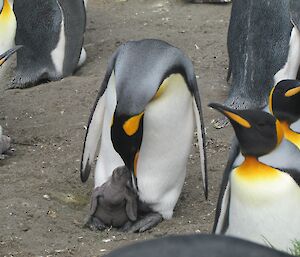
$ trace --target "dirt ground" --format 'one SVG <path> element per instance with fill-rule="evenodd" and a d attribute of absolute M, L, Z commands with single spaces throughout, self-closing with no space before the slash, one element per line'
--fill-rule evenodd
<path fill-rule="evenodd" d="M 212 228 L 219 184 L 227 157 L 232 131 L 230 127 L 220 130 L 214 129 L 211 123 L 219 115 L 206 105 L 212 101 L 223 102 L 228 91 L 226 79 L 228 63 L 226 44 L 226 39 L 231 5 L 190 4 L 177 0 L 89 0 L 87 11 L 87 27 L 85 39 L 85 46 L 88 56 L 86 64 L 72 77 L 24 90 L 5 90 L 13 74 L 13 64 L 1 82 L 0 103 L 0 122 L 6 134 L 10 135 L 14 141 L 13 147 L 15 151 L 12 156 L 0 161 L 0 256 L 101 256 L 118 247 L 140 240 L 160 237 L 172 234 L 199 233 L 209 233 Z M 106 68 L 107 60 L 118 45 L 128 40 L 135 40 L 145 38 L 160 38 L 182 49 L 193 61 L 201 92 L 207 136 L 207 142 L 209 181 L 209 200 L 205 201 L 202 189 L 198 153 L 193 145 L 187 169 L 187 178 L 172 220 L 164 221 L 152 230 L 141 234 L 128 234 L 119 232 L 113 229 L 96 233 L 83 228 L 83 221 L 87 214 L 89 206 L 89 199 L 93 185 L 93 176 L 83 185 L 80 180 L 79 171 L 81 154 L 87 121 Z"/>

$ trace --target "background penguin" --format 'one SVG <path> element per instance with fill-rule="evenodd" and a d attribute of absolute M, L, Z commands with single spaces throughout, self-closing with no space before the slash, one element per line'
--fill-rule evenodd
<path fill-rule="evenodd" d="M 161 221 L 162 217 L 168 219 L 172 217 L 174 207 L 180 194 L 185 179 L 186 165 L 193 139 L 194 124 L 197 124 L 198 137 L 204 190 L 207 197 L 206 159 L 205 155 L 204 128 L 201 110 L 200 97 L 192 63 L 180 50 L 163 41 L 152 39 L 137 41 L 129 41 L 118 48 L 110 60 L 107 71 L 91 115 L 84 145 L 81 167 L 81 178 L 83 182 L 87 180 L 96 152 L 98 143 L 100 143 L 100 149 L 95 174 L 95 188 L 106 182 L 114 169 L 125 164 L 134 175 L 140 201 L 144 202 L 152 211 L 132 227 L 130 231 L 144 231 Z"/>
<path fill-rule="evenodd" d="M 11 141 L 10 137 L 6 136 L 2 134 L 2 128 L 0 125 L 0 159 L 4 159 L 3 158 L 2 154 L 6 152 L 10 149 L 10 145 Z M 17 46 L 13 48 L 0 55 L 0 66 L 2 69 L 2 65 L 7 61 L 9 57 L 19 49 L 21 48 L 21 46 Z"/>
<path fill-rule="evenodd" d="M 10 86 L 12 88 L 22 88 L 35 85 L 40 82 L 50 80 L 58 80 L 64 77 L 71 75 L 79 65 L 83 63 L 86 57 L 85 51 L 82 47 L 86 21 L 85 8 L 83 0 L 32 0 L 28 1 L 18 0 L 14 0 L 14 11 L 17 18 L 16 44 L 25 45 L 17 54 L 17 68 L 15 77 Z"/>
<path fill-rule="evenodd" d="M 224 233 L 228 235 L 232 235 L 253 241 L 269 245 L 269 244 L 278 249 L 287 251 L 292 244 L 292 241 L 300 238 L 300 207 L 299 203 L 300 199 L 300 175 L 299 164 L 300 160 L 299 151 L 294 151 L 291 156 L 282 150 L 281 143 L 283 132 L 279 122 L 274 117 L 267 113 L 259 111 L 249 110 L 234 110 L 218 104 L 211 104 L 210 106 L 218 110 L 228 117 L 234 129 L 239 142 L 240 150 L 244 157 L 242 164 L 237 164 L 239 148 L 231 155 L 224 174 L 222 187 L 218 202 L 216 217 L 214 228 L 214 233 Z M 273 165 L 265 164 L 264 158 Z M 274 165 L 275 162 L 281 166 L 279 167 Z M 274 150 L 277 146 L 278 150 Z"/>
<path fill-rule="evenodd" d="M 155 256 L 166 257 L 243 257 L 291 257 L 291 255 L 263 246 L 233 237 L 212 235 L 190 235 L 170 236 L 163 238 L 153 240 L 149 240 L 141 242 L 115 250 L 108 254 L 107 257 L 151 257 Z"/>
<path fill-rule="evenodd" d="M 270 102 L 269 104 L 271 113 L 279 120 L 284 131 L 284 135 L 286 139 L 298 147 L 300 151 L 300 81 L 294 80 L 282 80 L 275 86 L 271 92 L 270 97 Z M 293 128 L 290 127 L 293 126 Z"/>
<path fill-rule="evenodd" d="M 267 105 L 269 93 L 272 87 L 278 82 L 283 79 L 296 79 L 300 62 L 300 34 L 299 30 L 300 22 L 300 5 L 297 0 L 274 0 L 271 2 L 267 0 L 250 0 L 245 2 L 244 0 L 235 0 L 232 5 L 232 8 L 227 41 L 229 60 L 228 80 L 232 74 L 231 86 L 228 97 L 225 102 L 225 105 L 236 109 L 253 109 L 262 108 Z M 223 127 L 226 123 L 223 119 L 216 122 L 215 126 L 218 128 Z"/>
<path fill-rule="evenodd" d="M 16 29 L 16 19 L 14 13 L 8 0 L 0 0 L 0 54 L 4 53 L 10 49 L 14 46 L 14 41 Z M 0 77 L 1 79 L 3 73 L 5 73 L 6 67 L 5 69 L 6 64 L 1 67 L 0 73 Z"/>

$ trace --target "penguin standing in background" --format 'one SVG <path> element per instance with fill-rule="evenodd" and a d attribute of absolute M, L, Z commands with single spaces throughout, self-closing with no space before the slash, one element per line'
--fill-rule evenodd
<path fill-rule="evenodd" d="M 300 151 L 300 81 L 294 80 L 282 80 L 275 86 L 271 92 L 270 97 L 269 105 L 270 111 L 280 122 L 284 132 L 284 137 L 289 141 L 298 147 Z"/>
<path fill-rule="evenodd" d="M 6 136 L 2 134 L 2 128 L 0 125 L 0 159 L 4 159 L 3 158 L 2 154 L 6 152 L 10 149 L 10 145 L 11 141 L 10 137 Z M 0 55 L 0 68 L 2 68 L 2 66 L 9 58 L 9 57 L 19 49 L 23 46 L 17 46 L 13 48 Z"/>
<path fill-rule="evenodd" d="M 14 42 L 16 29 L 16 19 L 14 13 L 10 4 L 7 0 L 0 0 L 0 54 L 2 54 L 10 49 L 14 46 Z M 0 77 L 2 77 L 2 73 L 5 73 L 6 67 L 5 69 L 6 64 L 1 67 L 0 73 Z"/>
<path fill-rule="evenodd" d="M 296 150 L 294 145 L 283 140 L 283 131 L 279 123 L 271 114 L 256 110 L 236 110 L 217 104 L 209 105 L 216 109 L 229 118 L 239 143 L 239 147 L 234 146 L 224 173 L 221 191 L 219 196 L 214 227 L 214 232 L 239 237 L 263 244 L 270 245 L 275 248 L 286 251 L 291 247 L 294 240 L 300 239 L 300 175 L 300 151 Z M 243 160 L 237 154 L 241 151 Z"/>
<path fill-rule="evenodd" d="M 300 4 L 298 0 L 259 0 L 261 1 L 251 0 L 247 1 L 241 0 L 235 0 L 232 4 L 231 16 L 228 31 L 227 44 L 229 59 L 228 81 L 232 77 L 230 91 L 225 103 L 226 106 L 237 109 L 256 109 L 265 107 L 268 103 L 268 97 L 272 87 L 282 79 L 296 79 L 300 63 Z M 218 119 L 214 127 L 219 128 L 224 127 L 227 122 L 223 119 Z"/>
<path fill-rule="evenodd" d="M 173 210 L 181 192 L 185 177 L 187 162 L 193 140 L 194 125 L 197 127 L 204 192 L 207 197 L 207 185 L 204 128 L 201 109 L 200 97 L 192 63 L 180 50 L 163 41 L 152 39 L 137 41 L 130 41 L 120 46 L 113 55 L 110 61 L 99 93 L 90 118 L 83 151 L 81 166 L 81 181 L 86 182 L 97 150 L 97 145 L 100 144 L 100 150 L 96 166 L 95 177 L 95 187 L 100 186 L 107 181 L 114 169 L 125 164 L 132 173 L 134 183 L 140 200 L 149 212 L 134 224 L 128 231 L 142 232 L 158 224 L 163 219 L 170 219 L 173 214 Z"/>
<path fill-rule="evenodd" d="M 24 46 L 17 54 L 17 63 L 16 74 L 9 88 L 24 88 L 33 86 L 44 81 L 49 81 L 58 80 L 70 75 L 86 60 L 86 54 L 83 46 L 86 18 L 84 0 L 32 0 L 28 1 L 18 0 L 14 0 L 14 10 L 17 20 L 16 43 Z"/>
<path fill-rule="evenodd" d="M 109 253 L 106 257 L 151 257 L 155 256 L 166 257 L 294 257 L 286 253 L 237 238 L 226 236 L 198 234 L 196 235 L 189 235 L 169 236 L 162 238 L 140 242 L 128 246 L 122 247 Z"/>

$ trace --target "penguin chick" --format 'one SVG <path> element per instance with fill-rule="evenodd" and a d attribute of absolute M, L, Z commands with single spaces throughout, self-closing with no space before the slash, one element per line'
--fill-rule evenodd
<path fill-rule="evenodd" d="M 130 222 L 137 220 L 137 196 L 129 185 L 131 184 L 131 176 L 130 171 L 124 166 L 115 168 L 110 179 L 99 187 L 96 187 L 93 191 L 91 202 L 90 216 L 86 224 L 90 229 L 95 230 L 102 230 L 110 226 L 117 227 L 128 226 Z"/>
<path fill-rule="evenodd" d="M 283 130 L 278 122 L 271 114 L 257 110 L 236 110 L 217 104 L 210 104 L 210 106 L 224 114 L 230 121 L 234 129 L 239 145 L 240 151 L 244 157 L 244 161 L 236 167 L 234 164 L 238 154 L 231 156 L 229 162 L 224 173 L 223 182 L 225 185 L 225 190 L 221 189 L 224 193 L 219 198 L 220 213 L 216 214 L 215 229 L 215 233 L 223 233 L 263 244 L 272 245 L 274 248 L 286 251 L 291 247 L 293 241 L 300 237 L 300 187 L 299 189 L 300 181 L 299 170 L 292 169 L 284 169 L 272 166 L 262 162 L 263 157 L 267 156 L 273 153 L 277 147 L 281 147 L 281 143 L 283 138 Z M 283 162 L 287 162 L 290 157 L 285 155 L 284 152 L 278 157 Z"/>
<path fill-rule="evenodd" d="M 297 125 L 294 127 L 300 129 L 300 124 L 298 124 L 300 117 L 300 81 L 294 80 L 282 80 L 273 88 L 270 94 L 269 103 L 270 112 L 279 120 L 284 132 L 284 137 L 289 141 L 295 145 L 300 149 L 300 130 L 294 131 L 291 127 L 292 123 L 293 124 Z"/>

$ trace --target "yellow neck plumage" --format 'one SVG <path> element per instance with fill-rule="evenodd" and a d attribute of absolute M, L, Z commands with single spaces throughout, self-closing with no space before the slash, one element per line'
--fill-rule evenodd
<path fill-rule="evenodd" d="M 300 134 L 291 130 L 289 124 L 286 122 L 281 122 L 281 126 L 284 132 L 284 137 L 289 141 L 298 147 L 299 151 L 300 149 Z"/>
<path fill-rule="evenodd" d="M 242 179 L 249 181 L 258 182 L 258 181 L 274 179 L 278 177 L 278 176 L 281 172 L 278 170 L 262 163 L 258 161 L 259 160 L 255 157 L 250 156 L 246 156 L 244 162 L 234 170 L 237 176 Z"/>

